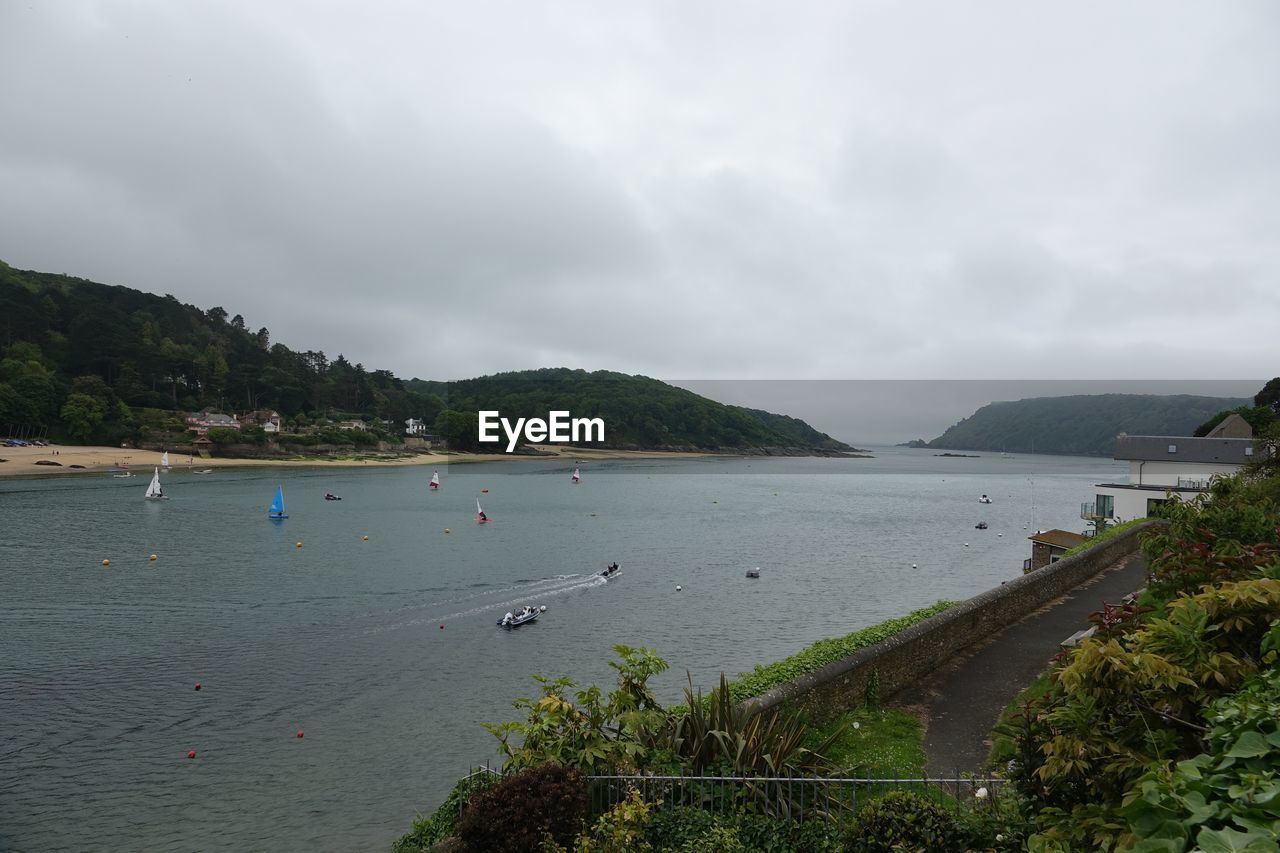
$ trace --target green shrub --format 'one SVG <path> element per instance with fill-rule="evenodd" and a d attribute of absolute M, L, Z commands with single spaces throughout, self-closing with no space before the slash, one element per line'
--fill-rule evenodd
<path fill-rule="evenodd" d="M 1062 554 L 1063 558 L 1077 554 L 1091 549 L 1110 539 L 1151 520 L 1147 518 L 1139 518 L 1106 527 L 1088 540 L 1067 550 Z"/>
<path fill-rule="evenodd" d="M 559 843 L 567 843 L 581 830 L 588 806 L 585 779 L 577 770 L 553 765 L 545 765 L 520 772 L 473 796 L 465 808 L 457 825 L 458 834 L 469 849 L 477 851 L 538 851 L 548 837 Z"/>
<path fill-rule="evenodd" d="M 961 836 L 964 842 L 963 849 L 970 850 L 995 851 L 999 853 L 1025 850 L 1028 837 L 1035 831 L 1034 822 L 1029 815 L 1030 806 L 1011 790 L 1006 790 L 998 796 L 983 800 L 974 800 L 966 804 L 958 814 Z"/>
<path fill-rule="evenodd" d="M 1275 838 L 1280 837 L 1280 672 L 1274 668 L 1247 683 L 1241 691 L 1217 701 L 1205 714 L 1211 726 L 1207 734 L 1208 751 L 1171 768 L 1159 764 L 1138 781 L 1136 797 L 1122 810 L 1136 837 L 1150 849 L 1276 850 Z M 1280 643 L 1280 621 L 1272 629 L 1273 643 Z"/>
<path fill-rule="evenodd" d="M 861 853 L 890 853 L 897 850 L 925 850 L 931 853 L 943 853 L 965 849 L 960 825 L 956 815 L 932 800 L 910 791 L 895 791 L 873 801 L 858 813 L 856 835 L 852 840 L 852 849 Z"/>
<path fill-rule="evenodd" d="M 736 850 L 761 851 L 768 853 L 821 853 L 845 850 L 844 832 L 836 823 L 818 819 L 804 822 L 741 812 L 717 814 L 691 807 L 668 807 L 651 813 L 647 826 L 646 841 L 654 850 L 675 851 L 711 851 Z"/>

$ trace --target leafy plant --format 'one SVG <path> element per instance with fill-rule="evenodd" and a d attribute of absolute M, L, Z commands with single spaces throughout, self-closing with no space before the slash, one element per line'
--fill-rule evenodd
<path fill-rule="evenodd" d="M 545 765 L 517 773 L 474 795 L 464 809 L 457 825 L 458 835 L 470 850 L 481 851 L 538 851 L 548 836 L 558 843 L 569 842 L 581 829 L 588 807 L 585 779 L 576 769 Z"/>
<path fill-rule="evenodd" d="M 499 751 L 506 756 L 505 769 L 517 769 L 549 763 L 575 767 L 588 771 L 640 769 L 662 761 L 664 756 L 656 750 L 660 732 L 666 727 L 668 718 L 647 688 L 647 678 L 668 668 L 668 664 L 650 650 L 619 645 L 613 647 L 620 660 L 610 663 L 619 673 L 617 688 L 606 697 L 597 686 L 576 690 L 576 684 L 568 678 L 551 679 L 534 675 L 544 691 L 539 699 L 519 698 L 512 705 L 527 712 L 527 719 L 484 725 L 499 741 Z M 575 689 L 572 702 L 566 693 Z"/>
<path fill-rule="evenodd" d="M 857 831 L 852 840 L 852 849 L 861 853 L 888 853 L 899 850 L 926 850 L 935 853 L 963 850 L 962 830 L 955 814 L 928 798 L 909 791 L 895 791 L 873 801 L 863 808 L 857 816 Z"/>
<path fill-rule="evenodd" d="M 1276 851 L 1280 828 L 1280 671 L 1273 669 L 1253 680 L 1237 693 L 1216 702 L 1206 715 L 1211 727 L 1206 735 L 1208 751 L 1171 767 L 1157 766 L 1141 778 L 1123 810 L 1138 841 L 1137 850 L 1182 850 L 1187 849 Z M 1271 629 L 1280 638 L 1280 620 Z"/>
<path fill-rule="evenodd" d="M 820 772 L 832 767 L 826 753 L 844 732 L 837 730 L 812 749 L 805 746 L 807 728 L 798 712 L 786 712 L 777 709 L 763 712 L 733 702 L 725 675 L 721 674 L 719 686 L 705 702 L 700 691 L 694 692 L 691 682 L 686 689 L 686 709 L 672 719 L 670 747 L 691 774 L 698 775 L 713 769 L 737 775 L 775 776 L 784 772 Z"/>

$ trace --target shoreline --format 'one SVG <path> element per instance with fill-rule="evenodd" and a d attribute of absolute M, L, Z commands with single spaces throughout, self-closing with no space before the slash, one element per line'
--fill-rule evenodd
<path fill-rule="evenodd" d="M 214 457 L 189 459 L 188 454 L 170 452 L 170 470 L 195 470 L 236 467 L 394 467 L 431 465 L 442 466 L 483 462 L 526 460 L 554 460 L 701 459 L 730 456 L 734 454 L 696 452 L 608 450 L 547 445 L 540 445 L 536 454 L 429 452 L 408 452 L 398 456 L 353 453 L 343 455 L 350 458 L 301 457 L 277 459 Z M 124 463 L 132 473 L 141 477 L 146 468 L 160 467 L 162 452 L 132 448 L 51 445 L 47 447 L 0 447 L 0 478 L 19 477 L 39 477 L 110 473 Z M 57 464 L 37 464 L 43 461 Z"/>

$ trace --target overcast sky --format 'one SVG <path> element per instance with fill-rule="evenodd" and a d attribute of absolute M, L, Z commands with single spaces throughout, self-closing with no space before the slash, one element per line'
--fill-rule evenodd
<path fill-rule="evenodd" d="M 1280 305 L 1280 5 L 1273 2 L 796 2 L 498 3 L 0 0 L 0 258 L 15 267 L 65 273 L 222 307 L 295 349 L 320 349 L 405 376 L 444 379 L 539 366 L 605 368 L 669 378 L 1265 378 L 1280 372 L 1276 328 Z"/>

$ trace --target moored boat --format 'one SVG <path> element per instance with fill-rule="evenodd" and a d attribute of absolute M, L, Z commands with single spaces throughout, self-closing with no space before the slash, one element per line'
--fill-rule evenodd
<path fill-rule="evenodd" d="M 514 613 L 508 612 L 495 624 L 506 629 L 512 629 L 536 620 L 546 609 L 545 605 L 539 607 L 527 605 Z"/>

